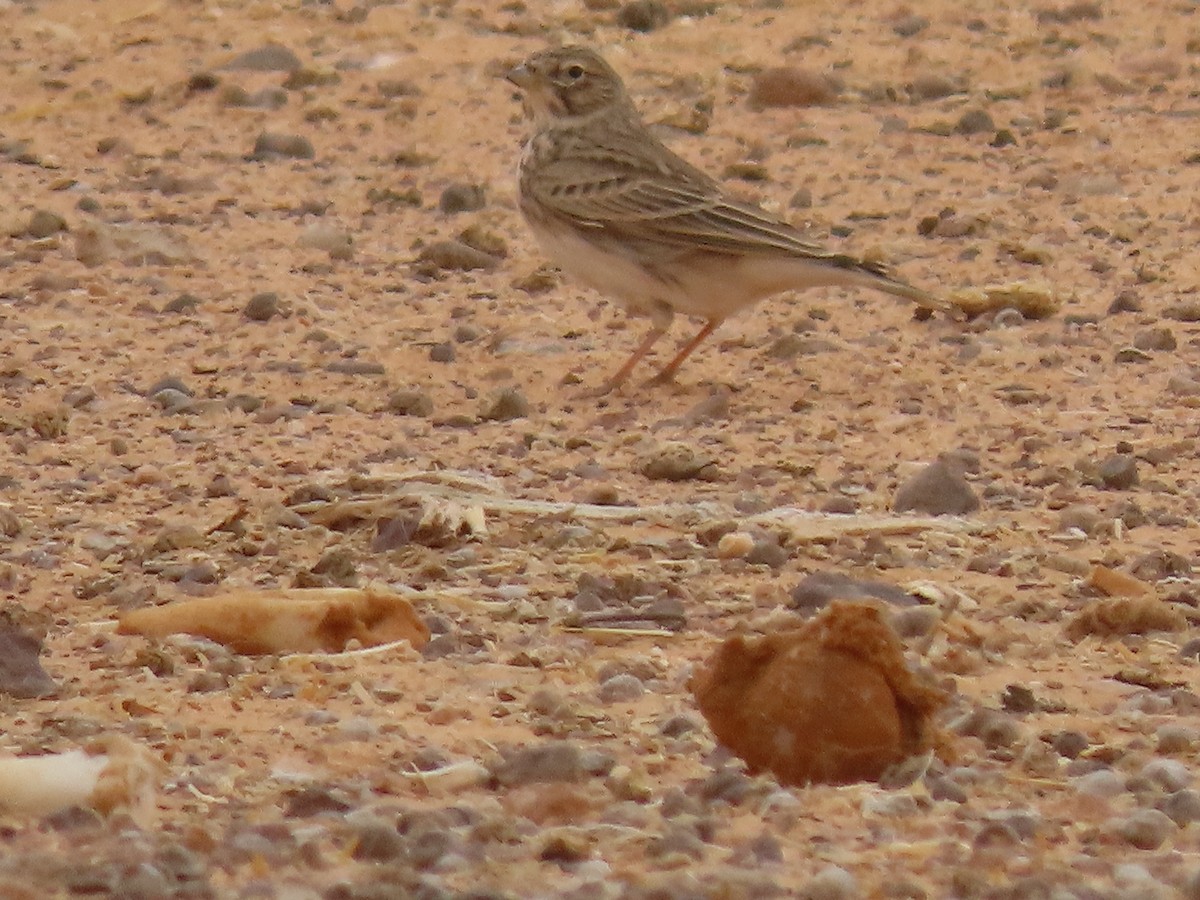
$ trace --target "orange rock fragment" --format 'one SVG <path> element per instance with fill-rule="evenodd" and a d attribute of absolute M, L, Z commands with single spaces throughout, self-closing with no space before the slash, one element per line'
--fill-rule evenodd
<path fill-rule="evenodd" d="M 1108 637 L 1157 631 L 1179 631 L 1187 628 L 1187 620 L 1182 614 L 1154 596 L 1139 596 L 1135 597 L 1117 597 L 1093 602 L 1074 617 L 1066 626 L 1066 635 L 1073 640 L 1079 640 L 1089 635 Z"/>
<path fill-rule="evenodd" d="M 119 618 L 118 633 L 161 637 L 177 632 L 203 636 L 245 654 L 341 652 L 352 639 L 365 647 L 406 639 L 417 650 L 429 640 L 429 630 L 406 599 L 390 592 L 367 589 L 285 589 L 264 591 L 246 590 L 218 596 L 188 600 L 127 612 Z"/>
<path fill-rule="evenodd" d="M 798 628 L 758 638 L 736 636 L 724 642 L 690 684 L 700 709 L 718 740 L 747 763 L 751 771 L 771 770 L 781 783 L 800 785 L 816 782 L 838 784 L 877 779 L 891 766 L 933 747 L 936 737 L 932 717 L 946 701 L 946 694 L 928 679 L 910 670 L 905 663 L 902 642 L 874 605 L 836 600 L 821 614 Z"/>
<path fill-rule="evenodd" d="M 1136 596 L 1148 593 L 1151 589 L 1148 584 L 1126 573 L 1098 564 L 1093 567 L 1086 580 L 1087 585 L 1094 588 L 1108 596 Z"/>

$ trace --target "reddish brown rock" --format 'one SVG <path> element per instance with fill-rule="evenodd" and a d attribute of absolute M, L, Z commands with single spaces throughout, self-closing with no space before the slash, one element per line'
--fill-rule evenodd
<path fill-rule="evenodd" d="M 932 748 L 935 736 L 931 718 L 946 700 L 943 691 L 906 667 L 901 641 L 874 606 L 860 603 L 834 602 L 824 613 L 798 628 L 754 639 L 738 635 L 724 642 L 690 684 L 699 706 L 717 739 L 746 762 L 752 771 L 770 770 L 783 783 L 800 785 L 815 782 L 835 784 L 877 779 L 888 767 Z"/>

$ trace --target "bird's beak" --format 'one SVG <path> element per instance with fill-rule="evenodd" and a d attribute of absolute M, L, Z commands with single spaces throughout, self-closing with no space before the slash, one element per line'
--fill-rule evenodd
<path fill-rule="evenodd" d="M 532 74 L 525 64 L 521 64 L 510 70 L 506 75 L 506 79 L 524 90 L 531 84 Z"/>

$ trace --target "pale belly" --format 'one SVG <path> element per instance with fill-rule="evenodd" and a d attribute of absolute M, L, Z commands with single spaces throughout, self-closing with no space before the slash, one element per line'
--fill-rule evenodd
<path fill-rule="evenodd" d="M 864 284 L 866 280 L 858 273 L 798 258 L 732 257 L 697 252 L 649 269 L 634 259 L 592 243 L 566 229 L 554 231 L 534 225 L 533 232 L 547 256 L 569 276 L 624 306 L 631 314 L 648 316 L 663 325 L 670 321 L 672 311 L 718 322 L 762 299 L 789 290 L 825 285 Z"/>

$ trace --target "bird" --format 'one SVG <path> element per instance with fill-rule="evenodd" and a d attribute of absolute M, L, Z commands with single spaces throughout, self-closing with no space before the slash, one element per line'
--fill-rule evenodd
<path fill-rule="evenodd" d="M 571 44 L 537 51 L 506 74 L 518 89 L 533 132 L 524 145 L 518 174 L 518 206 L 544 254 L 568 275 L 623 306 L 629 314 L 649 318 L 652 327 L 624 364 L 590 395 L 602 396 L 620 387 L 669 328 L 676 313 L 704 320 L 701 328 L 648 383 L 670 383 L 683 363 L 729 316 L 768 297 L 787 291 L 820 286 L 870 287 L 955 316 L 959 311 L 946 300 L 892 276 L 884 265 L 827 249 L 805 238 L 793 225 L 759 206 L 733 198 L 714 179 L 666 147 L 644 123 L 620 76 L 595 49 Z"/>

